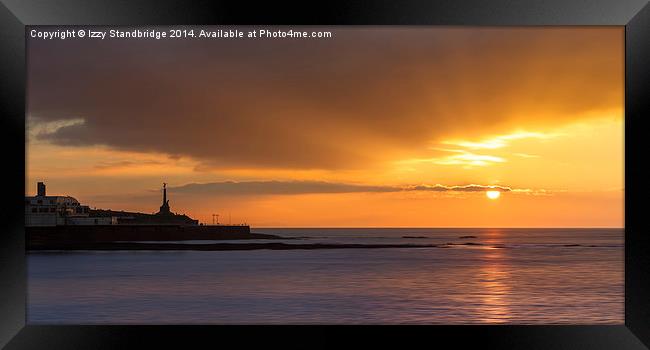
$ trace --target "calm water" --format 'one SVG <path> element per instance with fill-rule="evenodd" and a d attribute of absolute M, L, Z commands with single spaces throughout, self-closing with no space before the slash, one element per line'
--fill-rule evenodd
<path fill-rule="evenodd" d="M 28 254 L 28 323 L 84 324 L 265 323 L 346 323 L 465 324 L 488 323 L 533 324 L 622 324 L 624 320 L 624 280 L 623 229 L 254 229 L 251 231 L 300 238 L 286 243 L 374 243 L 449 244 L 444 248 L 300 250 L 280 251 L 265 250 L 198 252 L 45 252 Z"/>

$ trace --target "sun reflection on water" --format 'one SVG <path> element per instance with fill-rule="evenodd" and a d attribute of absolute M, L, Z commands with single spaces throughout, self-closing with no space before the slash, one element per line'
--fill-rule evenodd
<path fill-rule="evenodd" d="M 507 253 L 505 249 L 493 248 L 488 249 L 483 249 L 484 254 L 483 258 L 484 264 L 479 270 L 479 279 L 480 297 L 481 303 L 478 308 L 479 316 L 482 322 L 491 323 L 501 323 L 508 322 L 511 316 L 509 299 L 510 287 L 507 282 L 510 278 L 510 274 L 504 262 L 507 258 Z M 496 244 L 500 244 L 501 231 L 495 230 L 489 232 L 490 242 Z"/>

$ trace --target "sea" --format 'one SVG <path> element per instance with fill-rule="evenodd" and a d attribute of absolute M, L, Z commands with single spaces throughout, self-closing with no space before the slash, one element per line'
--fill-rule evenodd
<path fill-rule="evenodd" d="M 283 243 L 433 244 L 437 247 L 408 248 L 214 251 L 61 251 L 29 252 L 27 324 L 624 324 L 624 229 L 410 228 L 251 228 L 252 232 L 275 234 L 289 238 Z M 186 241 L 185 243 L 216 243 L 212 241 Z M 252 241 L 234 240 L 230 243 L 248 243 Z"/>

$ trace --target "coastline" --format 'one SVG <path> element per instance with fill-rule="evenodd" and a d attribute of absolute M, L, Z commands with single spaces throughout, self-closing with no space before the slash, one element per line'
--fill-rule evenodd
<path fill-rule="evenodd" d="M 201 251 L 223 251 L 246 250 L 259 250 L 263 249 L 272 250 L 302 250 L 325 249 L 367 249 L 390 248 L 437 248 L 442 246 L 434 244 L 328 244 L 317 243 L 297 244 L 278 243 L 276 242 L 268 243 L 223 243 L 201 244 L 165 243 L 147 243 L 125 242 L 71 242 L 67 243 L 52 243 L 28 247 L 27 252 L 46 251 L 77 251 L 82 250 L 105 251 L 116 251 L 120 250 L 137 251 L 147 250 L 160 251 L 188 250 Z"/>

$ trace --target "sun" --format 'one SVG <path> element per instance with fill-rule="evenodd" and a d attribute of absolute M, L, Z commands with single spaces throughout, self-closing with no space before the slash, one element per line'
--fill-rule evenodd
<path fill-rule="evenodd" d="M 486 196 L 490 199 L 498 199 L 500 196 L 500 191 L 486 191 Z"/>

